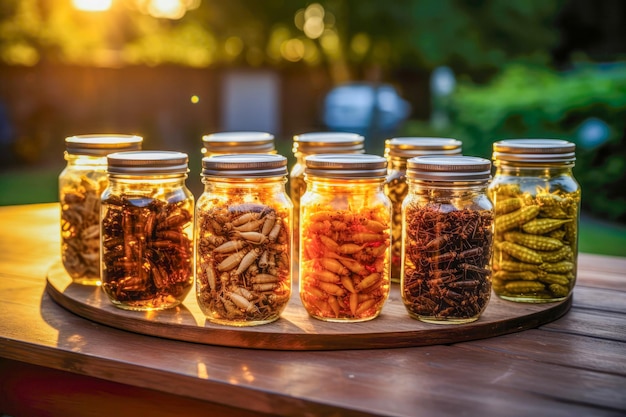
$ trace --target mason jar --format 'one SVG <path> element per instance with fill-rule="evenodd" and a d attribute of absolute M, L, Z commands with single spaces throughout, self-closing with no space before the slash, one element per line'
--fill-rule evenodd
<path fill-rule="evenodd" d="M 75 135 L 65 139 L 65 155 L 66 165 L 60 174 L 58 180 L 61 211 L 61 257 L 64 268 L 75 284 L 98 285 L 100 281 L 100 195 L 108 185 L 107 172 L 107 154 L 115 152 L 141 149 L 142 138 L 138 136 L 112 134 Z"/>
<path fill-rule="evenodd" d="M 487 195 L 487 188 L 491 175 L 491 161 L 482 158 L 466 156 L 423 156 L 409 159 L 407 163 L 407 175 L 409 190 L 402 207 L 403 235 L 401 288 L 402 300 L 410 316 L 423 322 L 436 323 L 467 323 L 477 320 L 487 306 L 491 291 L 491 272 L 489 267 L 492 251 L 494 214 L 492 205 Z"/>
<path fill-rule="evenodd" d="M 306 183 L 304 180 L 304 175 L 305 165 L 304 160 L 308 155 L 327 154 L 361 154 L 365 152 L 365 138 L 355 133 L 333 132 L 311 132 L 293 136 L 293 151 L 296 161 L 289 173 L 289 194 L 294 207 L 294 230 L 299 230 L 300 226 L 300 199 L 306 190 Z M 299 253 L 299 234 L 296 234 L 294 241 L 294 247 L 295 253 Z"/>
<path fill-rule="evenodd" d="M 286 193 L 287 159 L 280 155 L 248 154 L 208 156 L 202 159 L 204 191 L 196 204 L 196 257 L 197 269 L 196 294 L 198 304 L 209 322 L 235 326 L 251 326 L 269 323 L 278 319 L 290 299 L 292 280 L 292 248 L 293 206 Z"/>
<path fill-rule="evenodd" d="M 408 192 L 408 186 L 406 178 L 406 170 L 407 160 L 417 156 L 440 155 L 460 155 L 462 151 L 462 142 L 456 139 L 431 137 L 400 137 L 385 140 L 385 156 L 388 161 L 388 173 L 384 188 L 386 195 L 391 199 L 393 212 L 392 219 L 391 279 L 392 282 L 399 283 L 401 274 L 402 218 L 402 203 Z"/>
<path fill-rule="evenodd" d="M 102 257 L 101 270 L 102 288 L 115 306 L 126 310 L 161 310 L 173 307 L 181 303 L 193 285 L 193 214 L 194 198 L 185 185 L 188 169 L 188 157 L 185 153 L 165 151 L 135 151 L 109 154 L 107 158 L 109 183 L 101 198 L 101 243 Z"/>
<path fill-rule="evenodd" d="M 493 143 L 493 162 L 496 168 L 495 174 L 489 189 L 489 196 L 494 204 L 496 217 L 494 238 L 493 279 L 494 291 L 501 298 L 512 301 L 536 303 L 560 301 L 570 297 L 576 281 L 578 246 L 578 230 L 581 196 L 580 187 L 572 172 L 575 162 L 575 145 L 568 141 L 556 139 L 510 139 Z"/>
<path fill-rule="evenodd" d="M 308 187 L 301 199 L 300 250 L 299 269 L 300 273 L 299 286 L 300 297 L 308 314 L 317 319 L 333 322 L 359 322 L 374 319 L 379 315 L 389 294 L 390 280 L 389 262 L 390 242 L 391 203 L 383 190 L 386 173 L 387 161 L 382 156 L 368 155 L 353 155 L 321 154 L 308 156 L 305 160 L 305 179 Z"/>
<path fill-rule="evenodd" d="M 209 156 L 229 154 L 276 154 L 274 135 L 266 132 L 248 131 L 238 131 L 234 132 L 218 132 L 202 136 L 203 147 L 201 150 L 203 157 Z"/>

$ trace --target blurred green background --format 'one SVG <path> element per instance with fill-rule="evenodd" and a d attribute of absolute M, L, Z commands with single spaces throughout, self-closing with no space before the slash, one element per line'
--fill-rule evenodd
<path fill-rule="evenodd" d="M 389 103 L 374 103 L 371 117 L 361 126 L 369 153 L 381 153 L 385 138 L 392 136 L 451 136 L 463 141 L 463 153 L 490 158 L 494 140 L 525 137 L 569 139 L 577 144 L 575 175 L 583 189 L 580 251 L 626 257 L 626 86 L 626 2 L 619 0 L 464 0 L 398 0 L 391 2 L 348 0 L 309 1 L 291 0 L 59 0 L 3 0 L 0 6 L 0 205 L 57 201 L 57 177 L 63 167 L 63 138 L 77 133 L 137 133 L 145 138 L 144 149 L 177 149 L 190 154 L 189 186 L 197 196 L 203 190 L 199 178 L 201 135 L 222 130 L 265 130 L 275 134 L 278 151 L 293 161 L 291 146 L 293 134 L 331 129 L 324 119 L 325 99 L 334 87 L 360 81 L 373 88 L 390 84 L 410 106 L 410 112 L 391 128 L 383 129 L 375 113 Z M 271 115 L 259 123 L 254 115 Z M 356 97 L 354 105 L 367 105 Z"/>

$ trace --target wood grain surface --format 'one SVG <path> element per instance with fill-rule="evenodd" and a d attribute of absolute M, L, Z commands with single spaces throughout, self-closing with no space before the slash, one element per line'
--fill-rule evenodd
<path fill-rule="evenodd" d="M 571 299 L 556 303 L 533 304 L 508 302 L 493 295 L 485 311 L 477 321 L 465 324 L 436 324 L 424 323 L 409 317 L 401 300 L 398 285 L 392 285 L 391 293 L 379 317 L 370 321 L 358 323 L 337 323 L 321 321 L 308 316 L 297 293 L 292 294 L 291 300 L 279 320 L 262 326 L 237 327 L 214 324 L 206 320 L 195 300 L 195 293 L 191 290 L 181 306 L 163 311 L 139 312 L 120 309 L 112 305 L 100 287 L 74 284 L 59 261 L 48 270 L 46 291 L 58 303 L 73 313 L 99 323 L 134 332 L 173 339 L 215 345 L 248 348 L 284 350 L 320 350 L 388 348 L 421 346 L 452 343 L 497 336 L 536 327 L 554 320 L 566 313 L 571 305 Z"/>
<path fill-rule="evenodd" d="M 626 416 L 626 258 L 579 254 L 578 277 L 570 310 L 560 318 L 524 331 L 454 343 L 399 348 L 312 350 L 246 349 L 171 339 L 124 330 L 84 318 L 57 304 L 46 289 L 49 267 L 59 261 L 59 204 L 0 207 L 0 413 L 14 417 L 63 416 L 203 416 L 430 416 Z M 191 301 L 184 306 L 192 312 Z"/>

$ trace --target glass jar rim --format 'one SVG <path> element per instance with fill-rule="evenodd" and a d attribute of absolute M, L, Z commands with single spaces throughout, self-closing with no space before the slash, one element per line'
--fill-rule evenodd
<path fill-rule="evenodd" d="M 317 154 L 305 157 L 305 175 L 313 177 L 344 179 L 385 178 L 387 173 L 387 160 L 381 156 L 368 154 Z"/>
<path fill-rule="evenodd" d="M 65 138 L 66 152 L 70 155 L 105 156 L 114 152 L 118 152 L 140 150 L 143 142 L 143 137 L 135 135 L 125 134 L 86 134 L 84 135 L 76 135 Z"/>
<path fill-rule="evenodd" d="M 502 162 L 542 164 L 551 163 L 572 163 L 576 160 L 575 153 L 575 144 L 566 140 L 558 139 L 508 139 L 498 141 L 493 143 L 493 160 Z"/>
<path fill-rule="evenodd" d="M 410 158 L 407 162 L 407 178 L 414 180 L 426 180 L 448 182 L 470 181 L 483 182 L 487 182 L 491 177 L 491 163 L 488 159 L 472 156 L 463 156 L 432 155 L 428 156 L 421 156 Z"/>
<path fill-rule="evenodd" d="M 281 155 L 275 154 L 234 154 L 218 155 L 202 158 L 202 176 L 206 178 L 259 178 L 282 177 L 288 175 L 287 164 L 287 158 Z"/>
<path fill-rule="evenodd" d="M 153 175 L 186 174 L 188 171 L 188 154 L 175 151 L 156 151 L 133 151 L 112 153 L 107 156 L 107 170 L 110 175 L 127 175 L 131 176 L 140 175 Z"/>

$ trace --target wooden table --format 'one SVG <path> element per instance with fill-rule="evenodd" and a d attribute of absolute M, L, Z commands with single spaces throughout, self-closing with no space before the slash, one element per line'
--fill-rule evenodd
<path fill-rule="evenodd" d="M 289 415 L 294 416 L 331 416 L 508 415 L 532 416 L 626 415 L 626 259 L 585 254 L 579 255 L 579 274 L 571 309 L 565 316 L 541 327 L 501 336 L 453 344 L 391 349 L 316 351 L 277 351 L 214 346 L 154 337 L 112 328 L 77 316 L 56 304 L 45 291 L 47 269 L 59 259 L 58 204 L 0 207 L 0 415 L 23 416 L 127 416 L 134 415 L 235 416 Z"/>

